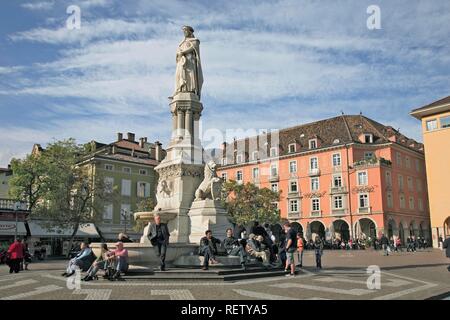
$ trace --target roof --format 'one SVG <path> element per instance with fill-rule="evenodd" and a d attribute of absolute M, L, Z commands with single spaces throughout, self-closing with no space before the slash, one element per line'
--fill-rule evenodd
<path fill-rule="evenodd" d="M 280 156 L 289 154 L 289 144 L 296 144 L 296 152 L 309 151 L 309 140 L 313 139 L 317 139 L 318 148 L 322 148 L 351 143 L 361 143 L 360 138 L 361 134 L 371 134 L 374 142 L 369 145 L 377 145 L 389 143 L 398 143 L 405 147 L 418 152 L 423 153 L 423 145 L 416 141 L 405 136 L 390 126 L 386 126 L 362 115 L 342 115 L 331 118 L 279 130 L 279 142 L 278 144 Z M 266 138 L 262 135 L 234 141 L 234 149 L 237 149 L 239 143 L 240 147 L 245 143 L 245 151 L 248 153 L 250 141 L 254 142 L 256 147 L 256 141 L 262 142 L 267 141 L 268 148 L 272 147 L 277 142 L 272 140 L 273 133 L 268 133 Z"/>
<path fill-rule="evenodd" d="M 410 114 L 418 119 L 420 119 L 425 116 L 433 115 L 434 114 L 443 112 L 450 111 L 450 96 L 441 99 L 424 106 L 419 108 L 417 108 L 411 111 Z"/>
<path fill-rule="evenodd" d="M 119 161 L 124 161 L 136 163 L 153 166 L 156 166 L 160 163 L 155 159 L 145 158 L 133 157 L 129 155 L 121 154 L 116 154 L 96 154 L 97 157 L 108 159 Z"/>

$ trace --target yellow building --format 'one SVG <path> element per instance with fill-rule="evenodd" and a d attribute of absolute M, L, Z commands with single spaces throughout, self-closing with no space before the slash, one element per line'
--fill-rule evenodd
<path fill-rule="evenodd" d="M 414 117 L 422 121 L 423 140 L 425 147 L 425 156 L 427 172 L 427 181 L 429 197 L 433 246 L 438 248 L 440 237 L 444 240 L 450 233 L 450 188 L 449 184 L 450 180 L 450 96 L 442 99 L 420 108 L 413 110 L 410 114 Z"/>

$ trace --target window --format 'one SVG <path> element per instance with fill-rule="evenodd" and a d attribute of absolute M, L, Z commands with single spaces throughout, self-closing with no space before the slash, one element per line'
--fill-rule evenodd
<path fill-rule="evenodd" d="M 277 177 L 278 175 L 278 166 L 276 164 L 272 164 L 271 167 L 271 177 Z"/>
<path fill-rule="evenodd" d="M 140 175 L 147 175 L 147 170 L 145 169 L 140 169 L 139 172 Z"/>
<path fill-rule="evenodd" d="M 276 147 L 272 147 L 270 150 L 270 156 L 272 157 L 276 157 L 278 154 L 277 149 Z"/>
<path fill-rule="evenodd" d="M 373 143 L 373 135 L 371 134 L 365 134 L 364 137 L 364 143 Z"/>
<path fill-rule="evenodd" d="M 319 189 L 319 178 L 315 177 L 316 178 L 311 178 L 311 191 L 318 191 Z"/>
<path fill-rule="evenodd" d="M 332 157 L 332 163 L 334 167 L 342 165 L 341 164 L 341 156 L 338 152 L 337 154 L 333 154 Z"/>
<path fill-rule="evenodd" d="M 296 173 L 297 171 L 297 161 L 290 161 L 289 164 L 289 172 L 292 173 Z"/>
<path fill-rule="evenodd" d="M 407 155 L 405 158 L 405 164 L 406 168 L 410 169 L 411 168 L 411 164 L 410 159 Z"/>
<path fill-rule="evenodd" d="M 318 158 L 316 157 L 312 157 L 314 158 L 310 158 L 310 168 L 311 170 L 315 170 L 318 169 Z"/>
<path fill-rule="evenodd" d="M 374 153 L 372 152 L 365 152 L 364 154 L 364 158 L 365 160 L 369 160 L 373 158 L 374 158 Z"/>
<path fill-rule="evenodd" d="M 242 182 L 243 180 L 243 175 L 242 171 L 237 171 L 236 174 L 236 179 L 238 182 Z"/>
<path fill-rule="evenodd" d="M 446 117 L 441 117 L 440 120 L 440 124 L 441 128 L 446 128 L 450 127 L 450 116 L 444 116 Z"/>
<path fill-rule="evenodd" d="M 110 164 L 105 164 L 104 167 L 104 169 L 108 171 L 112 171 L 114 170 L 114 166 Z"/>
<path fill-rule="evenodd" d="M 392 192 L 387 192 L 387 204 L 388 208 L 393 208 L 393 197 Z"/>
<path fill-rule="evenodd" d="M 257 168 L 253 168 L 252 171 L 252 175 L 254 179 L 260 178 L 259 177 L 259 168 L 255 167 Z"/>
<path fill-rule="evenodd" d="M 114 179 L 113 177 L 105 177 L 104 180 L 105 188 L 105 192 L 110 193 L 114 192 L 113 191 Z"/>
<path fill-rule="evenodd" d="M 357 175 L 358 180 L 357 181 L 359 186 L 363 186 L 368 184 L 367 172 L 365 171 L 360 171 L 362 172 L 358 172 Z"/>
<path fill-rule="evenodd" d="M 254 161 L 258 160 L 258 151 L 253 151 L 252 154 L 252 161 Z"/>
<path fill-rule="evenodd" d="M 294 142 L 293 144 L 289 144 L 288 149 L 289 149 L 289 153 L 295 153 L 296 151 L 296 145 Z"/>
<path fill-rule="evenodd" d="M 404 180 L 402 175 L 398 175 L 398 186 L 400 190 L 403 190 L 404 188 Z"/>
<path fill-rule="evenodd" d="M 368 194 L 360 194 L 359 197 L 359 207 L 362 208 L 368 208 L 369 206 L 369 201 Z"/>
<path fill-rule="evenodd" d="M 290 212 L 298 212 L 298 200 L 290 200 L 289 202 L 289 206 Z"/>
<path fill-rule="evenodd" d="M 227 158 L 222 158 L 222 165 L 225 165 L 223 166 L 227 165 Z"/>
<path fill-rule="evenodd" d="M 413 181 L 412 177 L 409 177 L 408 175 L 407 180 L 408 190 L 411 191 L 413 191 Z"/>
<path fill-rule="evenodd" d="M 317 139 L 313 139 L 309 140 L 309 149 L 316 149 L 317 147 Z"/>
<path fill-rule="evenodd" d="M 333 199 L 333 208 L 336 209 L 342 209 L 343 207 L 343 200 L 342 196 L 334 196 Z"/>
<path fill-rule="evenodd" d="M 402 160 L 401 153 L 397 152 L 396 155 L 396 161 L 398 166 L 402 166 Z"/>
<path fill-rule="evenodd" d="M 414 210 L 415 206 L 414 198 L 415 197 L 411 196 L 409 198 L 409 209 Z"/>
<path fill-rule="evenodd" d="M 130 174 L 131 172 L 131 168 L 129 167 L 123 167 L 122 170 L 124 173 Z"/>
<path fill-rule="evenodd" d="M 386 174 L 386 183 L 388 186 L 392 186 L 392 178 L 391 173 L 390 171 L 386 171 L 385 176 Z"/>
<path fill-rule="evenodd" d="M 120 220 L 130 222 L 131 216 L 131 208 L 130 204 L 121 204 Z"/>
<path fill-rule="evenodd" d="M 422 181 L 419 179 L 418 178 L 416 182 L 417 186 L 417 190 L 418 192 L 422 192 Z"/>
<path fill-rule="evenodd" d="M 123 179 L 122 181 L 121 192 L 123 196 L 131 196 L 131 180 L 127 180 Z"/>
<path fill-rule="evenodd" d="M 339 175 L 337 175 L 333 177 L 333 187 L 338 188 L 338 187 L 342 187 L 342 177 Z"/>
<path fill-rule="evenodd" d="M 243 161 L 243 155 L 242 154 L 238 154 L 236 157 L 236 163 L 242 163 Z"/>
<path fill-rule="evenodd" d="M 418 198 L 418 205 L 419 211 L 424 211 L 423 202 L 421 198 Z"/>
<path fill-rule="evenodd" d="M 298 192 L 298 188 L 297 181 L 291 181 L 290 184 L 290 192 Z"/>
<path fill-rule="evenodd" d="M 227 173 L 225 172 L 221 174 L 222 179 L 225 181 L 227 181 Z"/>
<path fill-rule="evenodd" d="M 278 192 L 278 183 L 272 183 L 271 186 L 271 190 L 275 192 Z"/>
<path fill-rule="evenodd" d="M 109 204 L 104 206 L 103 219 L 104 220 L 112 220 L 113 218 L 113 205 L 111 204 Z"/>
<path fill-rule="evenodd" d="M 415 163 L 416 171 L 419 172 L 420 172 L 420 164 L 419 159 L 415 159 Z"/>
<path fill-rule="evenodd" d="M 138 182 L 137 185 L 137 196 L 142 198 L 151 196 L 150 195 L 150 184 L 146 182 Z"/>
<path fill-rule="evenodd" d="M 400 203 L 400 208 L 404 209 L 406 207 L 405 202 L 405 197 L 402 193 L 399 197 Z"/>
<path fill-rule="evenodd" d="M 320 199 L 318 198 L 313 198 L 312 201 L 312 211 L 320 211 Z"/>
<path fill-rule="evenodd" d="M 435 119 L 430 120 L 426 121 L 426 130 L 428 131 L 432 131 L 437 129 L 438 128 L 437 124 L 437 120 Z"/>

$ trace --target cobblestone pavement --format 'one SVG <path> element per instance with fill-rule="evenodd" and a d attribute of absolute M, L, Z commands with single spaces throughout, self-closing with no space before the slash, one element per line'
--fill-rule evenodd
<path fill-rule="evenodd" d="M 10 275 L 5 265 L 0 266 L 0 300 L 29 299 L 111 300 L 118 299 L 170 299 L 175 300 L 226 299 L 240 300 L 269 299 L 295 300 L 300 299 L 424 299 L 440 295 L 440 299 L 450 299 L 450 274 L 447 270 L 450 259 L 445 258 L 442 251 L 429 249 L 429 251 L 410 253 L 404 252 L 385 257 L 380 252 L 368 251 L 325 251 L 323 259 L 324 270 L 316 271 L 313 265 L 314 258 L 312 252 L 306 252 L 304 260 L 304 267 L 295 278 L 277 277 L 243 280 L 234 282 L 202 281 L 195 279 L 191 281 L 176 281 L 130 280 L 118 282 L 111 282 L 102 280 L 85 283 L 83 281 L 79 287 L 60 275 L 67 261 L 62 260 L 48 261 L 31 264 L 30 270 Z M 367 274 L 368 266 L 377 266 L 381 269 L 380 285 L 379 289 L 373 274 Z"/>

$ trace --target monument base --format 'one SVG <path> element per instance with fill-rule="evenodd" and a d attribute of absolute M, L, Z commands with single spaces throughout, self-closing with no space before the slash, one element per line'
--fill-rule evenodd
<path fill-rule="evenodd" d="M 203 200 L 194 201 L 192 204 L 188 214 L 190 221 L 191 230 L 189 238 L 190 243 L 199 244 L 200 240 L 205 234 L 205 230 L 212 230 L 213 236 L 220 239 L 224 239 L 226 236 L 226 229 L 232 226 L 227 217 L 227 213 L 218 200 L 205 199 Z"/>

